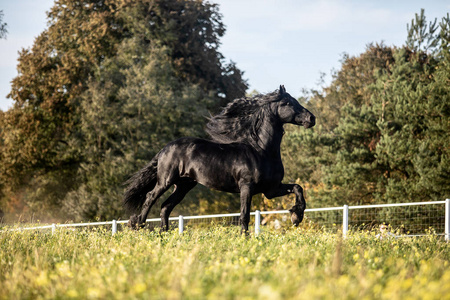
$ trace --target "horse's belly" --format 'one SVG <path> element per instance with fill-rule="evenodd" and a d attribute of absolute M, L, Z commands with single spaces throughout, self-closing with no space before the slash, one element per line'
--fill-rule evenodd
<path fill-rule="evenodd" d="M 234 181 L 226 180 L 211 180 L 211 178 L 204 178 L 206 179 L 201 178 L 200 180 L 197 180 L 197 182 L 207 187 L 220 191 L 232 193 L 239 193 L 240 191 L 238 186 Z"/>
<path fill-rule="evenodd" d="M 184 169 L 180 177 L 188 177 L 205 186 L 214 189 L 221 191 L 235 193 L 239 193 L 239 188 L 235 177 L 232 171 L 232 167 L 209 160 L 198 161 L 189 163 Z"/>

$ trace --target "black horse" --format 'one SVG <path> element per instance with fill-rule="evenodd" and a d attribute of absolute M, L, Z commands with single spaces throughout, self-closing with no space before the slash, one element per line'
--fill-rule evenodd
<path fill-rule="evenodd" d="M 229 103 L 220 114 L 212 117 L 207 125 L 207 133 L 211 136 L 211 140 L 190 137 L 178 139 L 168 144 L 142 169 L 127 181 L 128 187 L 125 193 L 123 203 L 130 210 L 140 210 L 139 214 L 130 217 L 129 226 L 134 229 L 144 226 L 148 213 L 157 200 L 170 186 L 175 185 L 174 191 L 161 206 L 162 230 L 168 230 L 168 218 L 174 207 L 181 202 L 187 193 L 199 183 L 210 188 L 233 193 L 240 193 L 241 208 L 240 213 L 240 223 L 244 232 L 248 232 L 252 196 L 261 192 L 269 199 L 292 193 L 296 194 L 296 202 L 290 210 L 292 223 L 296 226 L 302 221 L 306 204 L 301 186 L 294 184 L 283 184 L 284 170 L 281 158 L 280 146 L 284 132 L 283 125 L 289 123 L 309 128 L 315 126 L 315 116 L 303 107 L 280 86 L 280 90 L 264 95 L 258 95 L 254 97 L 237 99 Z"/>

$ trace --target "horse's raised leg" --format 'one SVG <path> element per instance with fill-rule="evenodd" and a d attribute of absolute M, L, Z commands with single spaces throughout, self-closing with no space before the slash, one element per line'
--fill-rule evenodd
<path fill-rule="evenodd" d="M 176 205 L 178 205 L 189 191 L 196 186 L 197 182 L 189 180 L 190 181 L 182 181 L 178 182 L 175 186 L 175 190 L 173 192 L 169 197 L 161 206 L 161 214 L 160 212 L 161 220 L 161 227 L 163 231 L 168 231 L 169 227 L 169 223 L 168 221 L 170 214 Z"/>
<path fill-rule="evenodd" d="M 240 188 L 240 197 L 241 205 L 240 216 L 241 230 L 241 234 L 245 232 L 246 235 L 248 235 L 248 227 L 250 219 L 250 212 L 251 206 L 252 194 L 250 186 L 246 185 L 242 185 Z"/>
<path fill-rule="evenodd" d="M 136 230 L 145 226 L 145 222 L 148 214 L 153 205 L 154 205 L 159 197 L 163 194 L 165 193 L 170 186 L 163 186 L 157 183 L 155 187 L 152 191 L 148 192 L 146 196 L 146 199 L 142 207 L 140 214 L 131 216 L 128 224 L 131 229 L 135 229 Z"/>
<path fill-rule="evenodd" d="M 265 196 L 270 199 L 277 197 L 283 196 L 292 193 L 294 193 L 296 196 L 295 204 L 289 210 L 291 214 L 291 220 L 294 225 L 297 226 L 300 224 L 303 219 L 304 213 L 305 208 L 306 210 L 306 202 L 303 193 L 303 189 L 300 185 L 296 184 L 280 184 L 278 188 L 265 192 L 264 193 Z"/>

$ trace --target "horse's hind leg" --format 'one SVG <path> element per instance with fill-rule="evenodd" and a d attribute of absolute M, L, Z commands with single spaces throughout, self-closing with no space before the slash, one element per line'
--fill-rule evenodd
<path fill-rule="evenodd" d="M 169 225 L 168 221 L 170 214 L 176 205 L 177 205 L 183 200 L 185 196 L 190 190 L 196 186 L 197 182 L 190 180 L 183 180 L 178 182 L 175 186 L 175 190 L 173 192 L 169 197 L 161 206 L 161 226 L 162 230 L 166 231 L 169 229 Z"/>
<path fill-rule="evenodd" d="M 129 225 L 132 229 L 136 229 L 144 227 L 147 216 L 150 210 L 160 196 L 164 194 L 170 186 L 163 186 L 158 183 L 157 183 L 155 187 L 152 191 L 148 192 L 146 196 L 146 199 L 142 207 L 141 212 L 139 215 L 135 215 L 131 216 L 129 221 Z"/>

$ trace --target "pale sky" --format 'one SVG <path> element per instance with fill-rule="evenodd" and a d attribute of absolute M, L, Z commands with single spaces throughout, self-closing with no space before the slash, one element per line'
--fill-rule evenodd
<path fill-rule="evenodd" d="M 407 38 L 406 26 L 420 9 L 424 7 L 427 20 L 440 19 L 450 11 L 450 1 L 446 0 L 317 0 L 213 0 L 209 2 L 219 3 L 224 23 L 227 28 L 220 50 L 227 60 L 233 60 L 243 72 L 250 85 L 249 93 L 253 88 L 261 92 L 274 91 L 280 84 L 284 84 L 288 92 L 294 97 L 298 97 L 303 89 L 317 88 L 321 73 L 327 74 L 326 80 L 330 80 L 331 71 L 339 69 L 342 54 L 358 55 L 364 51 L 367 43 L 384 41 L 386 45 L 402 46 Z M 53 4 L 53 0 L 0 0 L 0 8 L 4 13 L 4 21 L 9 25 L 7 39 L 0 40 L 0 109 L 7 110 L 13 102 L 5 97 L 10 91 L 11 81 L 17 74 L 16 70 L 18 51 L 32 46 L 35 37 L 46 28 L 46 13 Z"/>

